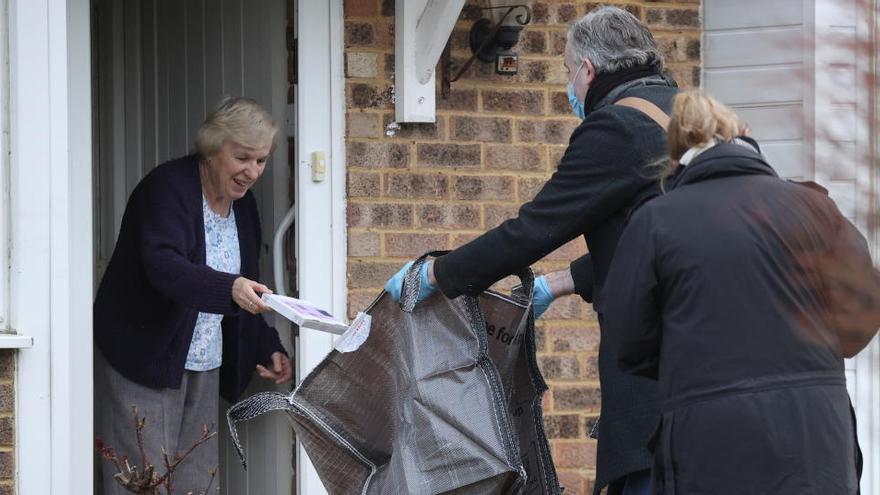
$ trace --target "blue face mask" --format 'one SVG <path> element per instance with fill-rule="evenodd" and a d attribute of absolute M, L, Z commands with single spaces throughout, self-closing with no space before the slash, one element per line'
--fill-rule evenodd
<path fill-rule="evenodd" d="M 584 62 L 582 62 L 571 81 L 568 83 L 567 90 L 567 94 L 572 110 L 573 114 L 583 120 L 585 117 L 585 110 L 583 102 L 577 98 L 575 91 L 574 82 L 579 74 L 580 70 L 583 68 Z"/>

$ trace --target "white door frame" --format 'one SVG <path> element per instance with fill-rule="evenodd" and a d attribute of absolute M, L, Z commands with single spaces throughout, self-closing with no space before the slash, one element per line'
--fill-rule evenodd
<path fill-rule="evenodd" d="M 312 0 L 297 0 L 295 18 L 298 43 L 298 83 L 296 100 L 297 132 L 296 150 L 298 162 L 295 195 L 298 207 L 296 229 L 299 291 L 301 297 L 331 310 L 334 315 L 347 314 L 347 264 L 345 187 L 346 183 L 344 135 L 345 129 L 345 105 L 343 63 L 343 0 L 320 2 Z M 332 337 L 325 333 L 301 328 L 297 349 L 297 376 L 302 378 L 320 362 L 332 348 Z M 303 450 L 300 446 L 297 450 L 297 494 L 318 495 L 327 493 Z M 312 160 L 316 153 L 324 153 L 327 159 L 327 176 L 322 182 L 312 181 Z"/>
<path fill-rule="evenodd" d="M 17 492 L 56 495 L 91 492 L 93 483 L 93 455 L 92 322 L 93 247 L 91 210 L 92 194 L 91 71 L 90 0 L 9 0 L 10 107 L 10 322 L 12 329 L 35 338 L 33 348 L 20 351 L 16 384 L 16 442 Z M 299 43 L 297 174 L 299 288 L 302 295 L 342 315 L 346 312 L 346 246 L 342 0 L 327 2 L 296 0 Z M 333 347 L 330 337 L 305 330 L 300 338 L 297 367 L 302 377 Z M 299 493 L 311 495 L 323 493 L 322 486 L 300 451 Z M 317 150 L 328 156 L 328 178 L 322 182 L 311 182 L 310 156 Z"/>
<path fill-rule="evenodd" d="M 65 494 L 90 492 L 92 485 L 93 432 L 92 423 L 92 246 L 92 193 L 90 16 L 88 0 L 11 0 L 9 6 L 10 109 L 10 289 L 10 319 L 13 330 L 34 337 L 34 348 L 19 351 L 16 384 L 16 443 L 17 493 Z"/>

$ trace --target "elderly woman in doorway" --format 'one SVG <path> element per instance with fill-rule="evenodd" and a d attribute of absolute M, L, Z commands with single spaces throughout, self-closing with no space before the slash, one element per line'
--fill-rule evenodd
<path fill-rule="evenodd" d="M 251 98 L 227 98 L 209 115 L 195 136 L 196 153 L 159 165 L 136 186 L 127 204 L 116 246 L 94 303 L 96 434 L 121 457 L 140 459 L 130 408 L 134 405 L 147 422 L 144 439 L 147 457 L 161 471 L 163 447 L 171 454 L 187 450 L 202 436 L 202 425 L 215 425 L 218 419 L 219 395 L 232 402 L 242 393 L 254 372 L 278 384 L 291 380 L 292 366 L 275 330 L 267 325 L 259 314 L 268 309 L 260 300 L 260 293 L 272 292 L 257 280 L 261 234 L 255 196 L 249 190 L 264 172 L 278 128 L 271 116 Z M 215 437 L 192 453 L 175 472 L 175 485 L 181 492 L 206 490 L 218 461 L 218 443 Z M 113 478 L 116 470 L 105 463 L 103 470 L 104 495 L 126 493 Z"/>

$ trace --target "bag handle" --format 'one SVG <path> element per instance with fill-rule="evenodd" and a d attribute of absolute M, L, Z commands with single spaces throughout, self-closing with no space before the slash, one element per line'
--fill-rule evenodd
<path fill-rule="evenodd" d="M 614 104 L 617 105 L 633 108 L 640 111 L 656 122 L 661 127 L 667 131 L 670 123 L 670 117 L 661 109 L 653 103 L 643 98 L 635 97 L 627 97 L 619 100 Z"/>
<path fill-rule="evenodd" d="M 428 257 L 438 257 L 449 253 L 449 250 L 438 250 L 428 252 L 422 255 L 415 260 L 404 276 L 403 284 L 399 303 L 401 310 L 408 312 L 412 312 L 417 302 L 421 284 L 421 278 L 420 273 L 422 265 L 426 262 Z"/>
<path fill-rule="evenodd" d="M 286 395 L 279 392 L 260 392 L 235 404 L 228 409 L 226 415 L 231 438 L 237 454 L 244 470 L 247 470 L 247 459 L 239 438 L 237 424 L 251 420 L 266 413 L 274 411 L 283 411 L 290 412 L 294 410 L 293 403 L 293 393 Z"/>
<path fill-rule="evenodd" d="M 412 312 L 415 308 L 420 290 L 421 281 L 420 272 L 422 265 L 426 262 L 428 257 L 438 257 L 450 253 L 448 249 L 428 252 L 417 258 L 404 276 L 403 285 L 401 290 L 400 305 L 401 310 L 408 312 Z M 520 279 L 523 290 L 524 297 L 530 302 L 532 300 L 534 287 L 534 275 L 530 268 L 526 268 L 514 274 Z"/>

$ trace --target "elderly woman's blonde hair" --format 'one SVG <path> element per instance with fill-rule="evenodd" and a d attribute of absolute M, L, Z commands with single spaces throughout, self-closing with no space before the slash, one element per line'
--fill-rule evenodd
<path fill-rule="evenodd" d="M 244 97 L 225 97 L 217 106 L 215 110 L 207 117 L 197 133 L 195 140 L 196 151 L 204 158 L 216 155 L 227 141 L 236 143 L 249 148 L 258 149 L 270 144 L 273 151 L 276 145 L 275 138 L 278 128 L 277 124 L 270 114 L 253 99 Z"/>

